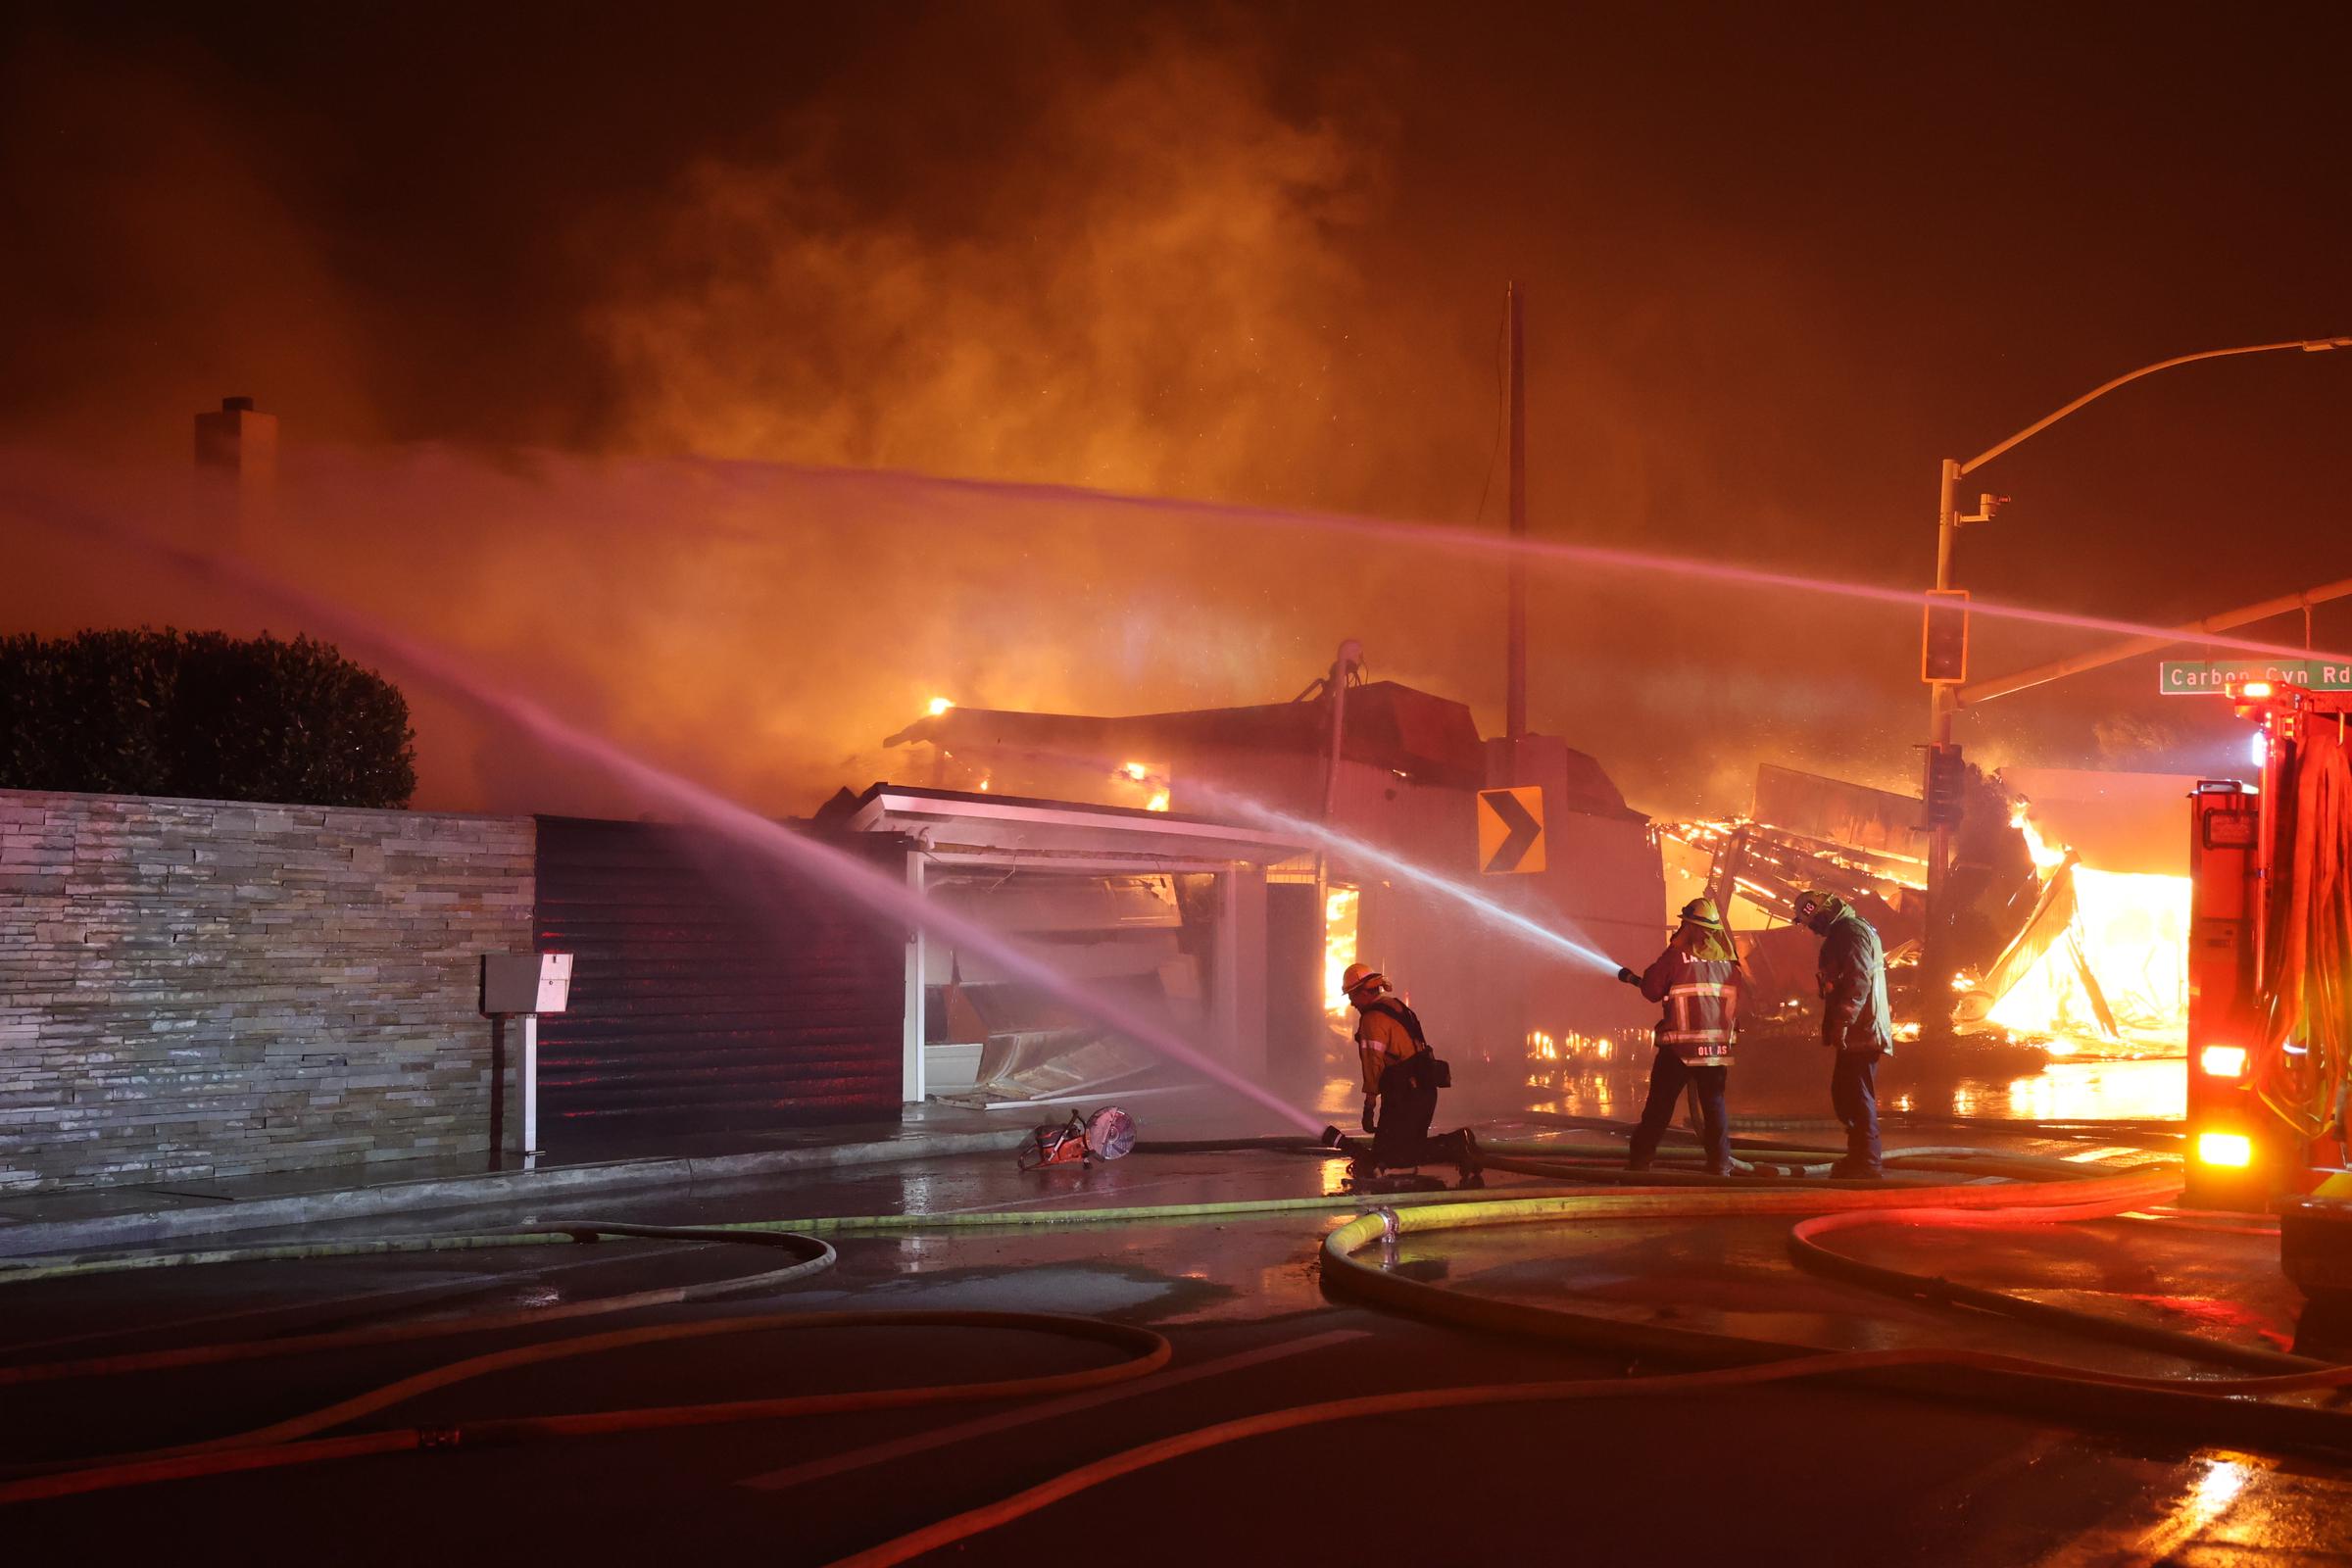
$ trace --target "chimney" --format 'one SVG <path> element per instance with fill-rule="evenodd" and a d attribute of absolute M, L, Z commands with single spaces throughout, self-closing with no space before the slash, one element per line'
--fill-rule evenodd
<path fill-rule="evenodd" d="M 200 475 L 216 477 L 232 486 L 222 519 L 221 542 L 233 549 L 250 542 L 258 526 L 266 519 L 275 490 L 278 421 L 275 416 L 258 412 L 251 396 L 224 396 L 220 411 L 197 414 L 194 423 L 194 459 Z"/>

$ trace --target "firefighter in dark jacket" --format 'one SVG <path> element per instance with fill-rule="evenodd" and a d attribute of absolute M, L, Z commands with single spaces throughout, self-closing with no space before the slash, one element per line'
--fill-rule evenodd
<path fill-rule="evenodd" d="M 1631 1142 L 1628 1169 L 1647 1170 L 1686 1086 L 1693 1088 L 1699 1104 L 1708 1173 L 1721 1176 L 1733 1174 L 1725 1093 L 1736 1031 L 1740 974 L 1737 953 L 1711 901 L 1701 898 L 1687 904 L 1668 947 L 1643 974 L 1621 967 L 1618 979 L 1637 986 L 1647 1000 L 1664 1005 L 1654 1036 L 1657 1048 L 1642 1118 Z"/>
<path fill-rule="evenodd" d="M 1342 987 L 1359 1015 L 1355 1038 L 1361 1063 L 1363 1092 L 1362 1128 L 1374 1136 L 1370 1153 L 1374 1167 L 1398 1168 L 1435 1160 L 1467 1164 L 1468 1134 L 1450 1134 L 1435 1142 L 1429 1138 L 1440 1087 L 1438 1062 L 1412 1010 L 1396 998 L 1385 975 L 1359 962 L 1345 970 Z"/>
<path fill-rule="evenodd" d="M 1883 944 L 1877 931 L 1838 895 L 1812 889 L 1797 896 L 1796 918 L 1823 938 L 1818 964 L 1818 986 L 1823 1007 L 1823 1043 L 1835 1053 L 1832 1091 L 1834 1107 L 1846 1132 L 1848 1153 L 1832 1167 L 1834 1177 L 1878 1178 L 1884 1171 L 1874 1077 L 1881 1059 L 1891 1054 L 1893 1042 Z"/>

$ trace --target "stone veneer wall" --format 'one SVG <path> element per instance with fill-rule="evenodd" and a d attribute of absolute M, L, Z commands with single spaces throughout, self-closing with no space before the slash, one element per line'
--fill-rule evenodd
<path fill-rule="evenodd" d="M 532 951 L 535 823 L 515 818 L 0 791 L 0 1190 L 197 1180 L 369 1161 L 487 1152 L 490 1125 L 489 1024 L 477 1013 L 479 954 Z"/>

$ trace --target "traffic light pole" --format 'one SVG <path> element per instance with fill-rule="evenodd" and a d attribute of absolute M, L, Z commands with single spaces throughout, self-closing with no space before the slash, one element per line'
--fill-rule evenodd
<path fill-rule="evenodd" d="M 1928 1003 L 1949 987 L 1940 970 L 1949 949 L 1945 937 L 1952 826 L 1942 813 L 1932 813 L 1922 955 L 1923 1011 L 1934 1012 Z M 1951 587 L 1952 556 L 1956 531 L 1955 497 L 1961 470 L 1957 460 L 1941 460 L 1937 513 L 1936 592 L 1947 592 Z M 1952 742 L 1955 683 L 1931 681 L 1931 748 L 1922 779 L 1933 777 L 1936 758 Z"/>
<path fill-rule="evenodd" d="M 2089 403 L 2130 382 L 2158 371 L 2203 360 L 2289 350 L 2314 353 L 2352 347 L 2352 335 L 2278 342 L 2199 352 L 2159 361 L 2108 380 L 1966 462 L 1944 459 L 1940 466 L 1936 588 L 1949 591 L 1954 535 L 1962 519 L 1955 513 L 1956 481 Z M 1948 821 L 1932 822 L 1922 963 L 1925 997 L 1935 997 L 1949 983 L 1938 966 L 1947 961 L 1949 917 L 1955 912 L 1947 908 L 1952 828 Z M 1953 714 L 1957 707 L 1958 682 L 1932 681 L 1930 745 L 1939 750 L 1951 744 Z M 1979 520 L 1989 515 L 1989 506 L 1966 520 Z"/>

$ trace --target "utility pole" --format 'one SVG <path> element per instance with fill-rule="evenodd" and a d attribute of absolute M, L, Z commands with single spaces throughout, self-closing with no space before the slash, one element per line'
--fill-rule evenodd
<path fill-rule="evenodd" d="M 1507 291 L 1508 368 L 1508 481 L 1509 534 L 1513 546 L 1508 580 L 1506 737 L 1515 742 L 1527 736 L 1527 609 L 1529 564 L 1524 547 L 1527 537 L 1525 474 L 1525 424 L 1523 293 L 1514 281 Z"/>

